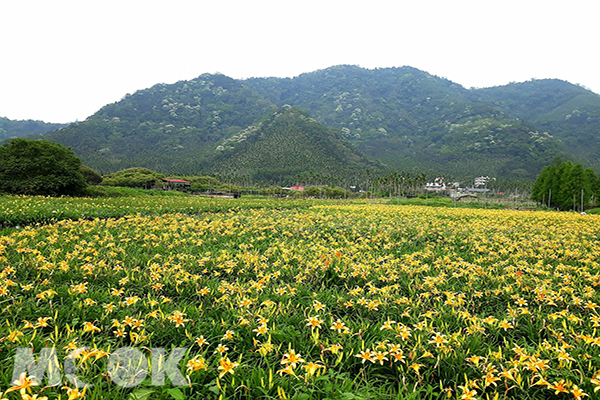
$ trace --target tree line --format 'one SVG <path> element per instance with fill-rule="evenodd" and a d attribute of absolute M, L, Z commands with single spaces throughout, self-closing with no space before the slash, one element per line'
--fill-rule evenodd
<path fill-rule="evenodd" d="M 69 195 L 93 195 L 99 191 L 90 190 L 90 185 L 150 188 L 159 186 L 164 175 L 146 168 L 130 168 L 103 177 L 91 168 L 84 166 L 71 149 L 56 143 L 43 140 L 12 139 L 0 147 L 0 192 L 25 195 L 48 195 L 52 196 Z M 428 178 L 423 174 L 412 174 L 404 172 L 380 172 L 366 169 L 352 178 L 331 176 L 312 173 L 299 174 L 288 184 L 305 187 L 305 193 L 283 192 L 281 186 L 260 186 L 239 176 L 187 176 L 171 177 L 191 181 L 190 191 L 202 191 L 212 189 L 260 194 L 326 197 L 355 197 L 359 195 L 370 196 L 409 197 L 421 193 Z M 552 164 L 543 168 L 532 189 L 531 199 L 551 208 L 583 211 L 587 206 L 595 204 L 600 190 L 600 177 L 590 168 L 556 158 Z"/>
<path fill-rule="evenodd" d="M 564 210 L 570 209 L 583 211 L 587 205 L 594 204 L 600 191 L 600 177 L 590 168 L 585 168 L 580 164 L 575 164 L 570 161 L 562 161 L 557 158 L 552 164 L 543 168 L 534 185 L 532 192 L 532 199 L 549 207 Z"/>

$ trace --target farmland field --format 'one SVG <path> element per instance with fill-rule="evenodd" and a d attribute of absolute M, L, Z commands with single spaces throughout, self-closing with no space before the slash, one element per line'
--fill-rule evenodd
<path fill-rule="evenodd" d="M 127 216 L 66 220 L 18 229 L 0 238 L 0 390 L 8 400 L 31 396 L 68 399 L 133 398 L 147 399 L 276 398 L 314 399 L 413 398 L 493 399 L 594 398 L 600 385 L 600 294 L 600 216 L 569 213 L 529 212 L 382 205 L 291 202 L 264 200 L 228 211 L 231 201 L 213 201 L 214 213 L 196 204 L 186 211 L 172 207 L 163 212 L 135 212 Z M 55 348 L 61 380 L 30 386 L 24 379 L 12 387 L 16 350 L 25 348 L 37 355 L 45 348 Z M 118 349 L 133 348 L 152 362 L 129 385 L 117 384 L 111 372 Z M 178 386 L 168 379 L 153 383 L 152 371 L 158 368 L 153 352 L 160 347 L 167 358 L 179 349 L 185 349 L 177 366 L 186 383 Z M 76 366 L 77 381 L 67 374 L 65 360 Z"/>
<path fill-rule="evenodd" d="M 56 222 L 60 220 L 71 219 L 119 218 L 128 215 L 152 215 L 168 213 L 197 214 L 203 212 L 218 212 L 234 209 L 238 210 L 252 208 L 292 208 L 303 207 L 313 204 L 319 200 L 310 201 L 290 199 L 278 200 L 259 198 L 227 199 L 218 199 L 196 196 L 179 196 L 164 194 L 108 198 L 82 198 L 31 196 L 0 196 L 0 228 Z M 153 191 L 143 191 L 149 194 Z"/>

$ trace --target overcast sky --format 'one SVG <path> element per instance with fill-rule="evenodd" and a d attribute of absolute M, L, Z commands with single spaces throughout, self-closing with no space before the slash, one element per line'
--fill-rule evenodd
<path fill-rule="evenodd" d="M 68 122 L 85 119 L 105 104 L 117 101 L 127 94 L 157 84 L 192 79 L 203 73 L 219 72 L 234 78 L 275 76 L 289 77 L 339 64 L 352 64 L 367 68 L 411 66 L 448 79 L 467 87 L 488 87 L 537 78 L 557 78 L 580 84 L 600 94 L 600 58 L 598 51 L 600 1 L 494 0 L 331 1 L 327 0 L 278 1 L 104 0 L 51 1 L 0 0 L 0 115 L 12 119 L 38 119 L 50 122 Z"/>

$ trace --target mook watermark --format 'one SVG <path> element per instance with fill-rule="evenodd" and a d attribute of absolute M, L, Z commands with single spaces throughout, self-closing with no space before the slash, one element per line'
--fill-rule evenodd
<path fill-rule="evenodd" d="M 142 383 L 150 373 L 152 386 L 164 386 L 166 376 L 174 386 L 187 386 L 189 382 L 179 369 L 178 364 L 190 348 L 172 348 L 168 354 L 164 348 L 151 348 L 149 356 L 136 347 L 122 347 L 110 352 L 106 366 L 107 375 L 113 383 L 121 387 L 128 388 L 134 387 Z M 11 382 L 17 382 L 24 374 L 40 386 L 45 379 L 48 386 L 56 386 L 61 383 L 63 376 L 72 384 L 79 388 L 86 389 L 94 385 L 84 381 L 78 377 L 78 370 L 76 362 L 82 355 L 88 353 L 88 348 L 84 347 L 74 349 L 65 357 L 61 367 L 56 350 L 53 346 L 52 348 L 42 348 L 36 358 L 31 348 L 17 348 L 15 357 Z"/>

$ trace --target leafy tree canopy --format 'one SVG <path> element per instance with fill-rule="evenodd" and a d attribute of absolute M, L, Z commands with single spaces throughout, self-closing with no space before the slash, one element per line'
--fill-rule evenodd
<path fill-rule="evenodd" d="M 322 170 L 339 177 L 350 177 L 367 168 L 381 169 L 382 165 L 370 161 L 355 149 L 343 136 L 339 131 L 328 128 L 310 117 L 306 111 L 289 105 L 285 105 L 261 122 L 247 128 L 239 134 L 229 137 L 218 144 L 213 165 L 213 173 L 223 175 L 226 181 L 236 177 L 248 177 L 251 182 L 290 182 L 291 178 L 302 173 L 317 173 Z"/>
<path fill-rule="evenodd" d="M 591 168 L 584 169 L 581 164 L 574 164 L 570 161 L 563 162 L 557 158 L 552 164 L 543 168 L 533 188 L 532 195 L 532 199 L 550 206 L 564 210 L 569 209 L 577 209 L 581 208 L 581 201 L 584 205 L 588 204 L 593 196 L 598 194 L 600 179 Z"/>
<path fill-rule="evenodd" d="M 13 194 L 38 195 L 79 195 L 87 185 L 85 180 L 80 171 L 81 162 L 71 149 L 59 144 L 43 140 L 12 139 L 0 147 L 0 191 Z"/>
<path fill-rule="evenodd" d="M 158 181 L 164 177 L 164 175 L 150 169 L 136 167 L 122 170 L 105 176 L 102 182 L 103 185 L 110 186 L 138 187 L 143 188 L 148 188 L 154 185 Z"/>
<path fill-rule="evenodd" d="M 101 183 L 102 181 L 102 176 L 96 171 L 90 167 L 81 164 L 80 171 L 88 184 L 91 185 L 97 185 Z"/>

